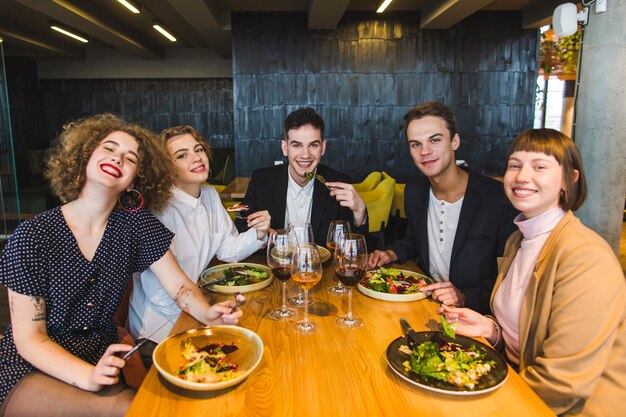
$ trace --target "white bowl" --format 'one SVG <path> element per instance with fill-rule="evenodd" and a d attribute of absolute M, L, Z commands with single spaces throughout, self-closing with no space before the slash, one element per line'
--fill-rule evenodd
<path fill-rule="evenodd" d="M 153 353 L 153 363 L 160 374 L 169 382 L 179 387 L 196 391 L 210 391 L 228 388 L 241 382 L 257 367 L 263 355 L 264 346 L 262 341 L 258 335 L 252 331 L 238 326 L 216 325 L 190 330 L 171 336 L 159 343 Z M 189 341 L 196 346 L 205 346 L 211 343 L 235 344 L 239 349 L 228 356 L 229 361 L 237 364 L 239 373 L 235 378 L 225 381 L 210 383 L 191 382 L 182 379 L 177 376 L 178 367 L 185 362 L 182 352 L 185 346 Z"/>

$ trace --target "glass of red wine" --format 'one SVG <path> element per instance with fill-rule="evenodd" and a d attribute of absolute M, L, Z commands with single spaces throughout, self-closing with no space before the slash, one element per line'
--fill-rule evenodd
<path fill-rule="evenodd" d="M 271 230 L 268 238 L 267 253 L 267 264 L 271 269 L 273 275 L 281 282 L 282 306 L 271 311 L 269 317 L 275 320 L 285 320 L 295 314 L 295 311 L 286 306 L 286 294 L 287 282 L 291 276 L 291 265 L 296 242 L 290 239 L 289 231 L 284 229 Z"/>
<path fill-rule="evenodd" d="M 337 265 L 335 273 L 336 276 L 348 290 L 348 311 L 345 316 L 339 317 L 335 320 L 337 326 L 349 329 L 356 329 L 364 326 L 363 320 L 352 313 L 352 299 L 353 287 L 364 277 L 367 266 L 367 250 L 365 238 L 362 234 L 345 234 L 343 239 L 338 244 L 336 250 Z"/>
<path fill-rule="evenodd" d="M 348 221 L 342 220 L 332 220 L 327 233 L 326 245 L 333 259 L 333 263 L 336 264 L 337 258 L 335 254 L 337 245 L 343 238 L 345 234 L 351 233 L 350 225 Z M 342 295 L 347 293 L 347 290 L 340 281 L 335 281 L 334 285 L 328 288 L 328 292 L 337 295 Z"/>

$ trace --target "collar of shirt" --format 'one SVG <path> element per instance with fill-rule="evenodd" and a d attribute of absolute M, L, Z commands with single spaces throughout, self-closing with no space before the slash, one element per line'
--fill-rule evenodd
<path fill-rule="evenodd" d="M 514 223 L 518 226 L 525 240 L 531 239 L 545 233 L 549 234 L 556 226 L 565 214 L 561 207 L 556 207 L 538 215 L 527 219 L 521 212 L 514 220 Z"/>
<path fill-rule="evenodd" d="M 202 195 L 202 190 L 198 199 L 188 194 L 175 186 L 173 186 L 172 189 L 173 198 L 189 206 L 194 209 L 197 208 L 201 201 Z"/>

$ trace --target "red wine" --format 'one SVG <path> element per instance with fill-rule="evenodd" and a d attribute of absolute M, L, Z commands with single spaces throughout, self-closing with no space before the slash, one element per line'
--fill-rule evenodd
<path fill-rule="evenodd" d="M 291 270 L 290 266 L 286 266 L 282 267 L 283 266 L 279 267 L 272 268 L 272 273 L 278 280 L 282 281 L 286 281 L 290 279 L 291 275 Z"/>
<path fill-rule="evenodd" d="M 343 267 L 341 268 L 337 268 L 335 274 L 336 276 L 343 285 L 349 287 L 355 286 L 363 277 L 365 273 L 365 269 L 354 267 Z"/>

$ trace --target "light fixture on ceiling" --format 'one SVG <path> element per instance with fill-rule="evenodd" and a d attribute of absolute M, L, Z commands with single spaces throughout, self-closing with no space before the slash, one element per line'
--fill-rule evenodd
<path fill-rule="evenodd" d="M 60 33 L 79 41 L 84 43 L 88 43 L 88 39 L 82 36 L 76 34 L 72 32 L 71 31 L 55 22 L 51 22 L 50 24 L 50 28 Z"/>
<path fill-rule="evenodd" d="M 153 28 L 163 35 L 165 37 L 172 42 L 176 42 L 177 40 L 173 35 L 169 33 L 169 32 L 161 23 L 157 21 L 153 21 Z"/>
<path fill-rule="evenodd" d="M 375 11 L 378 13 L 383 13 L 387 7 L 388 7 L 392 0 L 384 0 L 377 10 Z"/>
<path fill-rule="evenodd" d="M 140 12 L 139 7 L 138 7 L 129 1 L 125 0 L 117 0 L 117 1 L 133 13 L 135 14 L 139 14 Z"/>

